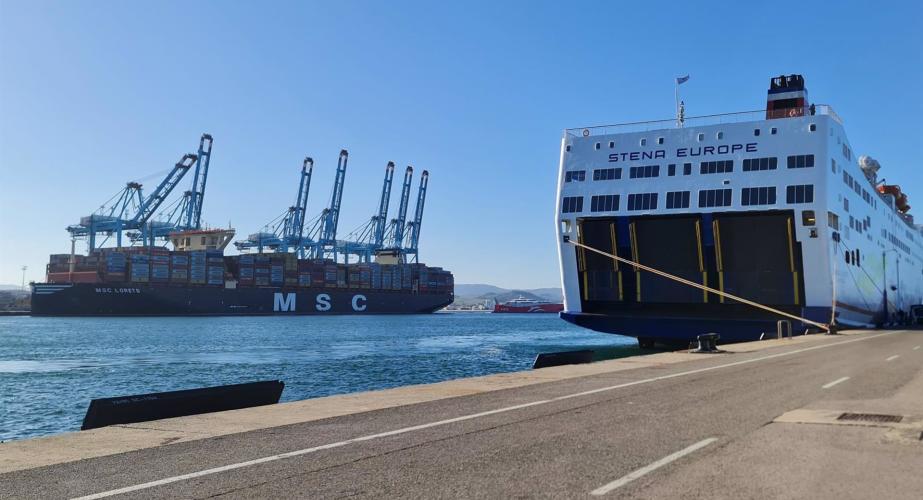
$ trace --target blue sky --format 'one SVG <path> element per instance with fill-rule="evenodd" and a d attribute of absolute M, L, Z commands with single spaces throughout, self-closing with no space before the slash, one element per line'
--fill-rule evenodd
<path fill-rule="evenodd" d="M 836 2 L 761 3 L 737 2 L 420 2 L 48 2 L 3 0 L 0 11 L 0 283 L 20 283 L 20 266 L 29 265 L 27 279 L 42 280 L 47 254 L 70 250 L 65 227 L 91 212 L 128 181 L 168 169 L 186 152 L 193 152 L 202 131 L 215 135 L 215 146 L 203 217 L 212 225 L 234 224 L 240 235 L 255 231 L 293 202 L 302 158 L 308 154 L 317 160 L 308 211 L 315 214 L 328 202 L 337 153 L 347 147 L 350 157 L 340 227 L 348 232 L 375 212 L 384 166 L 389 160 L 431 171 L 430 186 L 421 238 L 421 260 L 455 271 L 457 283 L 485 282 L 510 287 L 556 286 L 559 282 L 553 231 L 553 211 L 561 132 L 568 127 L 668 118 L 673 114 L 673 77 L 689 73 L 692 79 L 682 87 L 688 116 L 762 108 L 769 77 L 783 73 L 804 73 L 813 102 L 830 103 L 843 118 L 855 152 L 880 159 L 886 179 L 899 183 L 923 208 L 923 34 L 920 2 Z"/>

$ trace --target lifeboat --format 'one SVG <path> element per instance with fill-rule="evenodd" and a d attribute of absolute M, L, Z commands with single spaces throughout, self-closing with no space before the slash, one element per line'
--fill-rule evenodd
<path fill-rule="evenodd" d="M 902 192 L 900 186 L 896 185 L 882 185 L 878 187 L 878 191 L 883 194 L 893 195 L 895 201 L 896 207 L 901 213 L 905 213 L 909 211 L 911 207 L 908 203 L 907 195 Z"/>

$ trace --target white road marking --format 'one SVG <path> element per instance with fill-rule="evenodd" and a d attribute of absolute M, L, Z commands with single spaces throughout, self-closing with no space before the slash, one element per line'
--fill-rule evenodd
<path fill-rule="evenodd" d="M 832 387 L 838 384 L 846 381 L 850 379 L 850 377 L 846 376 L 845 376 L 822 386 L 822 389 L 827 389 Z"/>
<path fill-rule="evenodd" d="M 257 459 L 165 478 L 153 481 L 74 498 L 73 500 L 93 500 L 146 489 L 194 478 L 206 476 L 223 472 L 340 447 L 359 442 L 367 441 L 478 418 L 545 404 L 662 380 L 670 379 L 782 357 L 810 351 L 870 340 L 879 337 L 903 332 L 901 331 L 892 331 L 876 335 L 815 346 L 719 365 L 680 372 L 556 397 L 487 411 L 414 426 L 401 428 L 381 433 L 363 436 L 342 441 L 265 457 Z"/>
<path fill-rule="evenodd" d="M 899 355 L 894 355 L 887 358 L 886 359 L 887 362 L 893 361 L 895 359 L 899 358 Z"/>
<path fill-rule="evenodd" d="M 712 437 L 696 443 L 684 449 L 667 456 L 648 465 L 632 472 L 614 481 L 593 490 L 590 494 L 596 496 L 604 495 L 649 473 L 700 449 L 716 441 L 717 437 Z"/>

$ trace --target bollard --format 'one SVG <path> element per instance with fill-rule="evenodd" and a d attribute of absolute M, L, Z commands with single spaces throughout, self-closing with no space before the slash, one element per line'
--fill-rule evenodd
<path fill-rule="evenodd" d="M 837 329 L 838 331 L 838 328 L 836 324 L 828 324 L 828 331 L 824 334 L 827 335 L 836 335 L 838 334 Z"/>
<path fill-rule="evenodd" d="M 784 329 L 787 333 L 788 338 L 791 339 L 792 335 L 791 322 L 787 320 L 779 320 L 777 323 L 777 338 L 784 338 L 783 331 L 783 326 L 785 327 Z"/>
<path fill-rule="evenodd" d="M 699 343 L 698 349 L 692 352 L 703 353 L 714 353 L 719 352 L 715 344 L 720 337 L 720 335 L 716 333 L 705 333 L 707 334 L 698 335 L 697 339 Z"/>

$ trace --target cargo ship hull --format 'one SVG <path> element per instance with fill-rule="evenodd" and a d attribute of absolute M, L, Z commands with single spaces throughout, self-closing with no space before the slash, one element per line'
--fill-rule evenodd
<path fill-rule="evenodd" d="M 415 293 L 401 290 L 283 287 L 244 287 L 240 288 L 208 287 L 153 286 L 134 283 L 99 283 L 36 284 L 32 288 L 32 316 L 180 316 L 203 315 L 303 315 L 378 314 L 418 314 L 431 313 L 453 303 L 453 293 Z"/>

